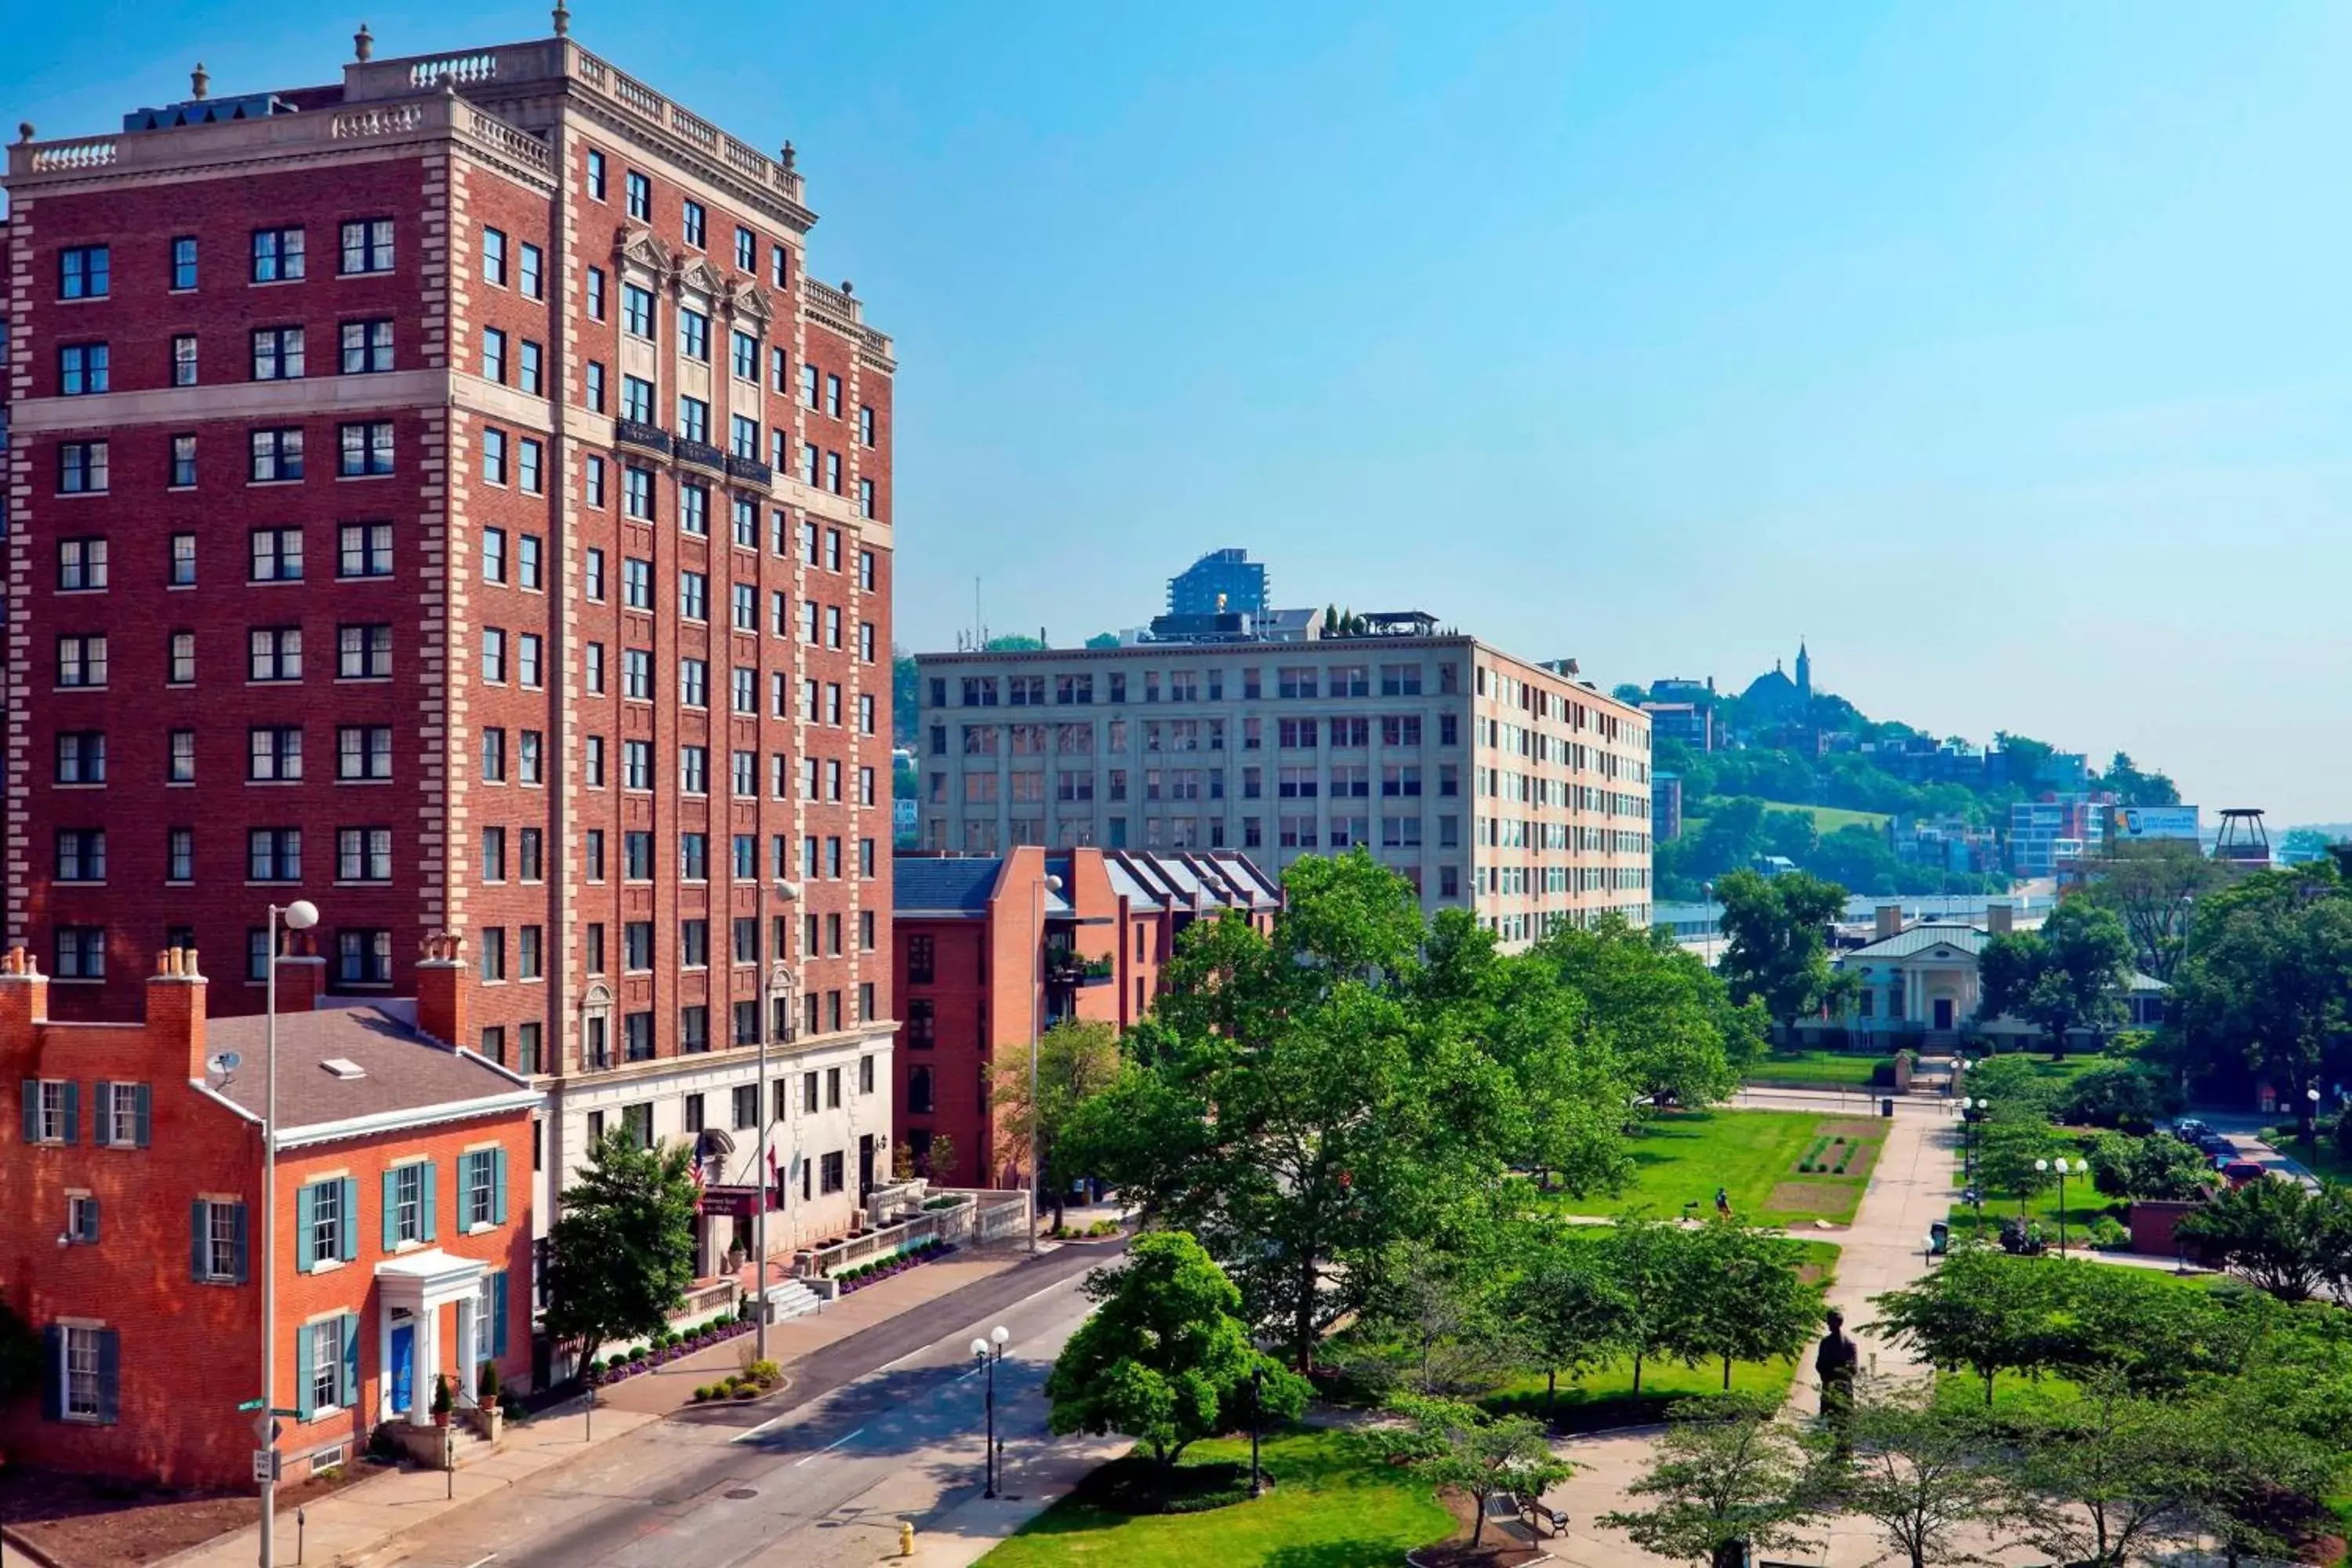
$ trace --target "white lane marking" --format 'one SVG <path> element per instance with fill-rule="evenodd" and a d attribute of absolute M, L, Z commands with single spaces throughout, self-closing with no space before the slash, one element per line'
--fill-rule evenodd
<path fill-rule="evenodd" d="M 795 1462 L 793 1468 L 799 1468 L 827 1452 L 849 1442 L 863 1433 L 866 1429 L 862 1426 L 838 1438 L 834 1442 Z"/>

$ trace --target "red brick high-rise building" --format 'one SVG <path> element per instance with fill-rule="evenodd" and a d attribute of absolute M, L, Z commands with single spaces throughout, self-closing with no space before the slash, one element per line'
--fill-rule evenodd
<path fill-rule="evenodd" d="M 763 1127 L 775 1129 L 779 1252 L 845 1226 L 864 1170 L 885 1179 L 890 1125 L 889 809 L 892 347 L 852 295 L 808 274 L 809 206 L 791 147 L 763 154 L 579 47 L 559 5 L 554 37 L 436 56 L 379 59 L 364 29 L 335 84 L 212 97 L 129 113 L 120 132 L 8 149 L 5 935 L 37 955 L 59 1020 L 134 1016 L 156 951 L 194 945 L 207 956 L 215 1015 L 258 1010 L 265 905 L 314 900 L 329 992 L 363 999 L 411 995 L 422 940 L 446 931 L 464 939 L 468 1044 L 550 1089 L 539 1181 L 559 1191 L 589 1136 L 616 1128 L 698 1141 L 718 1182 L 756 1182 Z M 752 1079 L 761 959 L 789 963 L 774 1090 L 761 1107 Z"/>

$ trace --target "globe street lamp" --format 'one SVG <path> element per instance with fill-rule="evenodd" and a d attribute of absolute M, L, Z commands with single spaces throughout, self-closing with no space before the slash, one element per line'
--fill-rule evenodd
<path fill-rule="evenodd" d="M 263 1222 L 261 1282 L 262 1351 L 260 1415 L 256 1426 L 269 1457 L 260 1473 L 259 1568 L 273 1568 L 275 1501 L 278 1463 L 275 1453 L 276 1299 L 275 1292 L 278 1019 L 277 980 L 279 959 L 278 924 L 291 931 L 306 931 L 317 925 L 320 911 L 308 900 L 297 900 L 287 906 L 267 906 L 268 961 L 266 975 L 265 1109 L 263 1121 Z"/>
<path fill-rule="evenodd" d="M 2307 1165 L 2315 1165 L 2316 1117 L 2321 1095 L 2319 1089 L 2315 1086 L 2305 1089 L 2306 1106 L 2303 1119 Z"/>
<path fill-rule="evenodd" d="M 2070 1173 L 2079 1177 L 2088 1174 L 2087 1160 L 2077 1159 L 2070 1163 L 2065 1157 L 2060 1157 L 2053 1161 L 2037 1159 L 2034 1165 L 2037 1172 L 2046 1173 L 2054 1171 L 2058 1178 L 2059 1194 L 2059 1220 L 2061 1256 L 2064 1258 L 2067 1251 L 2065 1180 Z"/>
<path fill-rule="evenodd" d="M 1990 1109 L 1990 1101 L 1984 1098 L 1963 1096 L 1961 1102 L 1964 1141 L 1964 1171 L 1968 1194 L 1975 1208 L 1978 1232 L 1980 1239 L 1982 1221 L 1982 1195 L 1980 1177 L 1975 1164 L 1979 1130 Z"/>
<path fill-rule="evenodd" d="M 983 1497 L 992 1500 L 998 1496 L 998 1460 L 993 1425 L 994 1399 L 994 1366 L 1002 1358 L 1010 1337 L 1008 1329 L 999 1324 L 986 1338 L 975 1337 L 970 1343 L 971 1353 L 985 1373 L 985 1404 L 986 1416 L 984 1457 L 985 1477 Z"/>

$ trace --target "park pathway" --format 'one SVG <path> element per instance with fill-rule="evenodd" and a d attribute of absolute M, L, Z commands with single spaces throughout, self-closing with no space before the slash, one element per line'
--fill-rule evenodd
<path fill-rule="evenodd" d="M 1843 1311 L 1867 1373 L 1894 1375 L 1926 1372 L 1868 1330 L 1874 1314 L 1870 1298 L 1911 1283 L 1929 1266 L 1924 1251 L 1930 1224 L 1945 1216 L 1957 1196 L 1955 1179 L 1956 1124 L 1941 1116 L 1915 1113 L 1880 1121 L 1886 1139 L 1853 1225 L 1843 1229 L 1790 1232 L 1838 1244 L 1842 1249 L 1829 1303 Z M 1543 1542 L 1558 1562 L 1578 1568 L 1609 1568 L 1665 1563 L 1592 1521 L 1599 1514 L 1629 1505 L 1625 1487 L 1645 1468 L 1658 1427 L 1647 1427 L 1568 1440 L 1559 1446 L 1563 1455 L 1581 1467 L 1574 1476 L 1545 1496 L 1548 1506 L 1567 1511 L 1572 1522 L 1562 1539 Z M 1813 1535 L 1825 1542 L 1826 1551 L 1771 1555 L 1832 1568 L 1860 1568 L 1879 1557 L 1885 1547 L 1877 1527 L 1857 1521 L 1841 1521 Z M 1795 1415 L 1811 1415 L 1818 1411 L 1818 1385 L 1809 1352 L 1798 1372 L 1790 1406 Z"/>

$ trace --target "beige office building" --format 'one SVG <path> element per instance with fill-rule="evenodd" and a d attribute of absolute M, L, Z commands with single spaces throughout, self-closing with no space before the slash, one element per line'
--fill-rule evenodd
<path fill-rule="evenodd" d="M 1643 925 L 1651 914 L 1650 731 L 1644 715 L 1579 682 L 1413 616 L 1376 620 L 1391 633 L 1282 641 L 1159 642 L 1111 648 L 919 655 L 920 846 L 928 851 L 995 853 L 1019 844 L 1169 850 L 1238 848 L 1277 873 L 1297 858 L 1364 847 L 1414 882 L 1425 909 L 1470 908 L 1508 943 L 1524 942 L 1559 924 L 1588 924 L 1610 911 Z"/>

